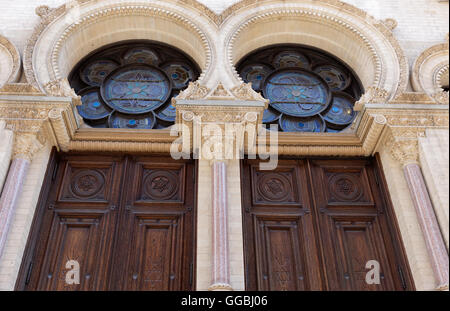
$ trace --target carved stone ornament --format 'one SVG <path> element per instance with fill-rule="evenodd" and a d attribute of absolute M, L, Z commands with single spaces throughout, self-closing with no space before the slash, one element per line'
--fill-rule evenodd
<path fill-rule="evenodd" d="M 42 148 L 45 141 L 42 136 L 37 133 L 16 133 L 14 139 L 13 158 L 21 158 L 30 161 L 37 152 Z"/>
<path fill-rule="evenodd" d="M 35 12 L 39 17 L 44 18 L 50 14 L 54 9 L 53 9 L 46 5 L 42 5 L 37 7 L 36 6 Z"/>
<path fill-rule="evenodd" d="M 67 78 L 57 80 L 51 81 L 44 85 L 44 89 L 48 95 L 53 96 L 60 97 L 58 96 L 65 97 L 70 97 L 76 100 L 76 105 L 81 105 L 81 97 L 76 94 L 73 88 L 71 88 Z"/>
<path fill-rule="evenodd" d="M 392 18 L 388 18 L 382 21 L 386 27 L 387 27 L 392 31 L 396 28 L 398 24 L 396 20 Z"/>
<path fill-rule="evenodd" d="M 441 91 L 436 93 L 435 93 L 433 97 L 436 102 L 440 104 L 447 105 L 449 105 L 449 92 L 445 91 Z"/>
<path fill-rule="evenodd" d="M 354 110 L 357 111 L 362 111 L 363 108 L 365 104 L 373 103 L 374 104 L 379 104 L 386 103 L 389 98 L 389 94 L 386 90 L 377 88 L 375 87 L 368 87 L 366 91 L 356 103 L 355 101 Z"/>
<path fill-rule="evenodd" d="M 419 151 L 417 138 L 397 138 L 391 133 L 387 138 L 385 142 L 386 147 L 388 148 L 393 158 L 404 166 L 413 163 L 418 163 Z"/>
<path fill-rule="evenodd" d="M 185 100 L 189 100 L 204 99 L 206 96 L 210 91 L 207 87 L 200 85 L 197 81 L 195 82 L 190 82 L 188 86 L 185 90 L 181 91 L 179 95 L 175 98 L 174 97 L 173 101 L 180 99 Z"/>

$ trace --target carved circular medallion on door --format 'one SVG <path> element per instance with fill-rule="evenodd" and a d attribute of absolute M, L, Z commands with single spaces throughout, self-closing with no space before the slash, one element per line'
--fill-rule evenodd
<path fill-rule="evenodd" d="M 360 185 L 360 181 L 358 177 L 350 174 L 344 174 L 341 173 L 332 175 L 329 179 L 329 190 L 332 197 L 339 201 L 357 201 L 361 197 L 362 193 L 362 189 Z"/>
<path fill-rule="evenodd" d="M 265 173 L 259 176 L 258 175 L 257 190 L 257 201 L 279 202 L 292 201 L 292 187 L 291 183 L 287 177 L 281 174 L 277 173 Z"/>
<path fill-rule="evenodd" d="M 147 200 L 154 200 L 158 201 L 160 200 L 179 199 L 178 193 L 179 191 L 179 183 L 180 181 L 177 172 L 170 171 L 166 170 L 152 170 L 144 177 L 143 188 L 143 195 L 142 199 Z"/>
<path fill-rule="evenodd" d="M 102 174 L 95 170 L 83 170 L 74 174 L 71 185 L 71 190 L 75 196 L 85 198 L 89 198 L 95 196 L 102 189 L 105 182 L 105 178 Z"/>

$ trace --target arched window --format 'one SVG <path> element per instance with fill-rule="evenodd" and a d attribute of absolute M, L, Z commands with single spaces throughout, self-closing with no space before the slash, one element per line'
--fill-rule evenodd
<path fill-rule="evenodd" d="M 171 98 L 187 87 L 190 81 L 195 81 L 199 74 L 199 69 L 189 57 L 180 51 L 163 45 L 145 42 L 134 42 L 119 44 L 105 48 L 87 57 L 76 66 L 69 76 L 70 83 L 82 100 L 82 105 L 78 107 L 78 111 L 88 125 L 95 127 L 102 127 L 140 129 L 155 129 L 168 127 L 175 122 L 175 109 L 171 102 Z"/>
<path fill-rule="evenodd" d="M 312 49 L 298 46 L 287 45 L 267 48 L 252 53 L 239 62 L 237 69 L 242 79 L 246 82 L 251 82 L 254 90 L 261 93 L 266 98 L 270 100 L 269 107 L 264 113 L 263 122 L 266 126 L 272 124 L 278 124 L 278 130 L 289 132 L 338 132 L 350 125 L 356 116 L 353 106 L 362 93 L 361 83 L 348 67 L 332 56 Z"/>

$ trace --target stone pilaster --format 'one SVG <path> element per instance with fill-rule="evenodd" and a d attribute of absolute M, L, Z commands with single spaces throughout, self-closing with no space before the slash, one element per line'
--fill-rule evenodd
<path fill-rule="evenodd" d="M 446 247 L 437 220 L 433 206 L 430 197 L 419 163 L 418 141 L 414 138 L 404 138 L 391 136 L 387 141 L 387 144 L 393 157 L 403 165 L 403 170 L 419 222 L 425 241 L 428 253 L 430 257 L 435 278 L 437 283 L 436 289 L 441 290 L 448 290 L 449 278 L 449 259 Z"/>
<path fill-rule="evenodd" d="M 5 243 L 8 235 L 10 224 L 14 216 L 17 203 L 22 192 L 22 187 L 27 174 L 28 168 L 35 153 L 42 147 L 42 143 L 38 140 L 38 133 L 15 133 L 12 161 L 0 199 L 0 258 L 2 255 Z"/>

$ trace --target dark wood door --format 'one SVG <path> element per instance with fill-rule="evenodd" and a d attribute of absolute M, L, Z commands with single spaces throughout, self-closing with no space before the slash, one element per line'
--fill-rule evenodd
<path fill-rule="evenodd" d="M 246 289 L 251 290 L 412 290 L 413 285 L 395 220 L 378 163 L 375 159 L 356 159 L 344 160 L 322 159 L 309 159 L 305 160 L 280 160 L 277 169 L 272 171 L 259 171 L 259 162 L 254 160 L 243 161 L 242 170 L 243 213 L 246 278 Z M 369 260 L 376 260 L 380 266 L 380 284 L 366 284 L 366 273 L 370 271 L 365 267 Z"/>
<path fill-rule="evenodd" d="M 195 171 L 193 162 L 175 161 L 167 157 L 144 157 L 105 155 L 61 155 L 50 165 L 46 180 L 51 185 L 44 188 L 32 228 L 16 288 L 30 290 L 190 290 L 193 284 L 195 187 L 193 183 Z M 80 269 L 80 284 L 66 284 L 66 274 L 73 266 L 65 266 L 69 260 L 78 261 Z"/>

